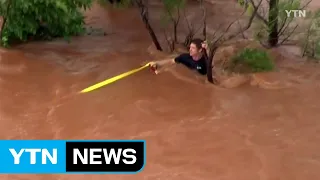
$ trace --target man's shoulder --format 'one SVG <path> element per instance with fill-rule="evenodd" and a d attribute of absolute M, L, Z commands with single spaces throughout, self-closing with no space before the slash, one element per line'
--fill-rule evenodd
<path fill-rule="evenodd" d="M 175 58 L 175 62 L 180 63 L 186 63 L 191 61 L 192 59 L 192 57 L 188 54 L 190 53 L 183 53 L 181 54 L 177 57 Z"/>
<path fill-rule="evenodd" d="M 183 53 L 179 55 L 180 57 L 185 58 L 191 58 L 190 54 L 188 53 Z"/>

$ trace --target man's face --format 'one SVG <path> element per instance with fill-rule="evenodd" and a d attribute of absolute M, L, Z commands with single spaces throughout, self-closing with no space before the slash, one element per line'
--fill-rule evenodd
<path fill-rule="evenodd" d="M 191 42 L 189 50 L 190 56 L 198 56 L 199 54 L 200 52 L 201 54 L 201 49 L 198 49 L 196 45 L 192 43 Z"/>

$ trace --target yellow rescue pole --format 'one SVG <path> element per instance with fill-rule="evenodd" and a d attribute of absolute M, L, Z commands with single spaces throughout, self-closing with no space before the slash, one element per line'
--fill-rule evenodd
<path fill-rule="evenodd" d="M 150 66 L 151 61 L 145 65 L 141 67 L 124 73 L 108 79 L 99 83 L 96 84 L 84 89 L 81 91 L 79 92 L 81 93 L 85 93 L 90 92 L 97 89 L 112 83 L 123 78 L 133 74 L 142 70 L 149 66 Z"/>

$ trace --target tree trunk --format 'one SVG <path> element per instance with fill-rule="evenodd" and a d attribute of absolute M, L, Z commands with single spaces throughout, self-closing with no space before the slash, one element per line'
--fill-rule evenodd
<path fill-rule="evenodd" d="M 151 37 L 154 44 L 157 49 L 157 50 L 162 51 L 163 51 L 163 50 L 154 31 L 149 22 L 148 15 L 148 10 L 145 4 L 146 3 L 142 1 L 144 0 L 136 0 L 137 5 L 140 10 L 140 15 L 147 30 L 148 30 L 149 34 Z"/>
<path fill-rule="evenodd" d="M 207 39 L 207 32 L 206 25 L 207 27 L 206 23 L 206 20 L 204 20 L 202 32 L 202 34 L 205 40 Z"/>
<path fill-rule="evenodd" d="M 213 46 L 211 50 L 210 48 L 209 56 L 206 51 L 204 52 L 205 54 L 207 69 L 207 80 L 211 83 L 216 84 L 215 80 L 214 82 L 213 73 L 213 68 L 212 64 L 213 58 L 215 54 L 217 49 L 218 49 L 218 46 L 214 46 L 214 48 Z"/>
<path fill-rule="evenodd" d="M 149 22 L 147 17 L 146 17 L 142 15 L 142 18 L 145 25 L 150 35 L 155 46 L 156 46 L 157 50 L 162 51 L 163 51 L 163 50 L 154 31 Z"/>
<path fill-rule="evenodd" d="M 3 16 L 1 16 L 0 19 L 0 43 L 2 39 L 2 32 L 5 26 L 6 22 L 7 19 Z"/>
<path fill-rule="evenodd" d="M 112 4 L 119 3 L 122 1 L 120 0 L 107 0 L 110 1 L 108 2 Z"/>
<path fill-rule="evenodd" d="M 11 1 L 7 1 L 7 6 L 5 12 L 6 12 L 5 15 L 4 14 L 1 18 L 1 22 L 0 35 L 0 44 L 2 44 L 2 39 L 3 31 L 7 22 L 7 17 L 8 19 L 9 12 L 11 5 L 12 1 L 10 0 Z"/>
<path fill-rule="evenodd" d="M 177 33 L 177 27 L 178 29 L 177 25 L 178 27 L 178 22 L 175 22 L 173 23 L 174 25 L 173 29 L 174 27 L 174 42 L 177 43 L 178 42 Z"/>
<path fill-rule="evenodd" d="M 203 4 L 203 0 L 200 0 L 200 7 L 203 11 L 204 15 L 203 21 L 203 25 L 202 34 L 205 40 L 207 39 L 207 14 L 206 9 Z"/>
<path fill-rule="evenodd" d="M 278 43 L 278 15 L 279 11 L 278 6 L 278 0 L 270 0 L 269 3 L 269 16 L 268 20 L 269 24 L 268 23 L 269 32 L 268 43 L 270 47 L 275 47 Z"/>

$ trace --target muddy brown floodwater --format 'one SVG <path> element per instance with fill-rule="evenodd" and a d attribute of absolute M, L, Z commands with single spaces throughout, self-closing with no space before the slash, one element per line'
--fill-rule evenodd
<path fill-rule="evenodd" d="M 132 10 L 107 11 L 96 4 L 87 15 L 87 23 L 93 27 L 105 29 L 107 36 L 94 35 L 74 38 L 69 45 L 61 40 L 25 44 L 11 50 L 0 50 L 0 138 L 5 139 L 145 139 L 147 143 L 147 163 L 145 169 L 137 175 L 1 175 L 0 180 L 88 180 L 130 180 L 214 180 L 320 180 L 320 107 L 319 95 L 320 89 L 320 70 L 318 65 L 308 65 L 289 58 L 278 65 L 280 70 L 267 76 L 284 79 L 288 86 L 275 89 L 266 89 L 245 85 L 230 90 L 205 84 L 202 79 L 180 66 L 159 75 L 154 75 L 146 70 L 88 94 L 78 95 L 78 91 L 96 82 L 137 67 L 153 58 L 147 52 L 150 41 L 136 11 Z"/>

